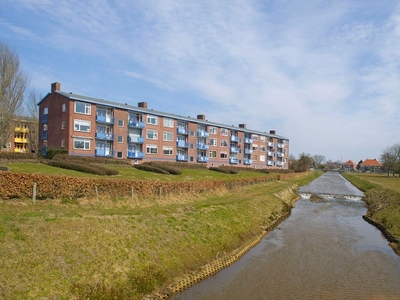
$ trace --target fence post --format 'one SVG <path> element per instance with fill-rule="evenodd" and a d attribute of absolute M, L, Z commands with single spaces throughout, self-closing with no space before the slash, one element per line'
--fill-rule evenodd
<path fill-rule="evenodd" d="M 33 192 L 32 199 L 34 203 L 36 199 L 37 184 L 38 183 L 34 182 L 33 187 Z"/>
<path fill-rule="evenodd" d="M 99 187 L 95 186 L 95 189 L 97 201 L 99 200 L 98 193 L 98 188 Z"/>
<path fill-rule="evenodd" d="M 134 199 L 134 188 L 132 185 L 131 190 L 131 200 L 133 203 Z"/>

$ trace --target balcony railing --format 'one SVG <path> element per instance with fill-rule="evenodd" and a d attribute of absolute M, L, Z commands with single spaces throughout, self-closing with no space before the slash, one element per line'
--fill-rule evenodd
<path fill-rule="evenodd" d="M 251 149 L 246 148 L 244 151 L 245 154 L 252 154 L 253 152 L 253 150 Z"/>
<path fill-rule="evenodd" d="M 235 147 L 230 147 L 230 153 L 238 153 L 239 151 L 239 149 Z"/>
<path fill-rule="evenodd" d="M 201 137 L 209 137 L 209 133 L 203 130 L 198 130 L 197 133 L 198 136 Z"/>
<path fill-rule="evenodd" d="M 284 144 L 278 143 L 277 146 L 279 148 L 284 148 Z"/>
<path fill-rule="evenodd" d="M 114 151 L 109 149 L 96 149 L 95 151 L 95 155 L 98 156 L 109 157 L 113 157 L 114 155 Z"/>
<path fill-rule="evenodd" d="M 23 127 L 15 127 L 15 130 L 13 131 L 20 133 L 27 133 L 29 132 L 29 128 Z"/>
<path fill-rule="evenodd" d="M 26 153 L 27 151 L 27 149 L 21 148 L 15 148 L 14 151 L 14 153 Z"/>
<path fill-rule="evenodd" d="M 145 142 L 145 138 L 143 137 L 138 137 L 140 136 L 134 137 L 132 137 L 128 136 L 128 143 L 144 144 L 143 143 Z"/>
<path fill-rule="evenodd" d="M 128 150 L 127 154 L 127 158 L 140 158 L 140 159 L 145 157 L 145 156 L 144 152 L 138 151 L 130 151 Z"/>
<path fill-rule="evenodd" d="M 274 166 L 275 164 L 275 162 L 273 161 L 268 160 L 267 162 L 267 166 Z"/>
<path fill-rule="evenodd" d="M 96 115 L 96 122 L 101 123 L 114 124 L 115 122 L 115 117 L 106 116 L 102 115 Z"/>
<path fill-rule="evenodd" d="M 272 142 L 268 142 L 268 146 L 270 147 L 274 147 L 276 145 Z"/>
<path fill-rule="evenodd" d="M 232 157 L 229 159 L 229 163 L 232 164 L 238 164 L 239 163 L 239 159 L 237 158 Z"/>
<path fill-rule="evenodd" d="M 177 132 L 178 134 L 187 135 L 189 134 L 189 132 L 188 128 L 182 127 L 177 127 Z"/>
<path fill-rule="evenodd" d="M 285 155 L 283 153 L 279 152 L 277 152 L 277 157 L 283 158 L 282 157 Z"/>
<path fill-rule="evenodd" d="M 43 114 L 42 117 L 42 122 L 43 124 L 47 124 L 48 122 L 48 114 Z"/>
<path fill-rule="evenodd" d="M 204 163 L 208 162 L 209 158 L 210 157 L 204 156 L 199 155 L 198 157 L 197 155 L 197 162 L 200 162 Z"/>
<path fill-rule="evenodd" d="M 188 148 L 189 146 L 188 142 L 182 140 L 178 140 L 180 141 L 177 141 L 177 147 L 182 148 Z"/>
<path fill-rule="evenodd" d="M 208 150 L 209 149 L 209 145 L 203 144 L 198 143 L 197 145 L 197 149 L 202 150 Z"/>
<path fill-rule="evenodd" d="M 285 164 L 281 161 L 278 161 L 277 164 L 277 166 L 282 166 Z"/>
<path fill-rule="evenodd" d="M 96 139 L 100 140 L 104 140 L 113 141 L 115 136 L 113 135 L 115 134 L 107 134 L 102 132 L 98 132 L 98 134 L 96 131 L 96 136 L 95 134 Z"/>
<path fill-rule="evenodd" d="M 25 138 L 14 138 L 14 142 L 17 143 L 29 143 L 29 139 Z"/>
<path fill-rule="evenodd" d="M 267 154 L 269 157 L 272 157 L 276 154 L 274 152 L 268 151 Z"/>
<path fill-rule="evenodd" d="M 180 154 L 176 155 L 176 160 L 179 161 L 187 161 L 189 160 L 188 155 L 185 155 Z"/>
<path fill-rule="evenodd" d="M 248 137 L 244 138 L 244 143 L 249 144 L 250 144 L 254 141 L 250 138 L 246 138 Z"/>
<path fill-rule="evenodd" d="M 240 140 L 238 136 L 233 135 L 230 137 L 230 141 L 235 142 L 239 142 Z"/>
<path fill-rule="evenodd" d="M 143 129 L 145 127 L 145 123 L 143 122 L 132 120 L 128 120 L 128 127 L 134 128 L 138 128 Z"/>
<path fill-rule="evenodd" d="M 244 164 L 247 165 L 251 165 L 252 164 L 252 160 L 250 159 L 244 159 Z"/>

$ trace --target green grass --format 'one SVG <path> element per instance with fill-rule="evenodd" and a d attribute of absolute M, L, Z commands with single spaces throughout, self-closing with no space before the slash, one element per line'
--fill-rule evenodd
<path fill-rule="evenodd" d="M 236 248 L 261 233 L 260 225 L 266 225 L 288 209 L 295 195 L 287 192 L 299 183 L 306 184 L 315 178 L 315 172 L 306 176 L 251 186 L 230 191 L 222 190 L 215 193 L 154 199 L 149 202 L 132 202 L 126 199 L 82 199 L 71 201 L 63 199 L 31 202 L 22 200 L 0 201 L 0 270 L 0 298 L 11 299 L 140 299 L 145 294 L 170 283 L 173 278 L 194 270 Z M 196 180 L 195 174 L 188 170 L 185 176 L 192 176 L 191 180 Z M 209 172 L 217 175 L 228 176 L 217 172 Z"/>

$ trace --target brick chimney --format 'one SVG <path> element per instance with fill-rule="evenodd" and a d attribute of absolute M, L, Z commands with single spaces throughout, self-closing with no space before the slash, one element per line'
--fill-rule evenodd
<path fill-rule="evenodd" d="M 276 133 L 276 131 L 274 130 L 270 130 L 270 134 L 275 135 Z"/>
<path fill-rule="evenodd" d="M 197 114 L 197 119 L 200 120 L 206 120 L 206 116 L 202 114 L 198 115 Z"/>
<path fill-rule="evenodd" d="M 239 128 L 247 129 L 246 128 L 246 124 L 239 124 Z"/>
<path fill-rule="evenodd" d="M 51 84 L 51 91 L 52 93 L 56 91 L 60 91 L 61 89 L 61 84 L 59 82 L 55 82 Z"/>
<path fill-rule="evenodd" d="M 147 103 L 148 102 L 139 102 L 138 105 L 138 107 L 147 109 L 148 108 Z"/>

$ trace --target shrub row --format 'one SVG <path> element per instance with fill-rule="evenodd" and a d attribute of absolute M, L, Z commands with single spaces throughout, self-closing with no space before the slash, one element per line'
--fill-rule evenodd
<path fill-rule="evenodd" d="M 119 171 L 104 167 L 100 165 L 88 164 L 76 163 L 64 161 L 58 161 L 50 160 L 52 161 L 47 161 L 45 162 L 46 164 L 51 166 L 56 167 L 73 170 L 88 173 L 98 175 L 118 175 Z"/>
<path fill-rule="evenodd" d="M 209 170 L 215 171 L 228 174 L 238 174 L 238 171 L 233 169 L 234 168 L 226 167 L 210 167 Z"/>
<path fill-rule="evenodd" d="M 28 160 L 35 159 L 35 155 L 30 153 L 25 153 L 7 152 L 0 152 L 0 160 Z"/>
<path fill-rule="evenodd" d="M 4 166 L 0 166 L 0 171 L 7 171 L 10 169 L 8 167 Z"/>
<path fill-rule="evenodd" d="M 144 163 L 140 165 L 135 165 L 135 168 L 141 170 L 159 173 L 164 174 L 181 175 L 182 173 L 182 171 L 176 168 L 169 165 L 163 164 L 158 164 L 151 162 L 153 163 Z"/>
<path fill-rule="evenodd" d="M 203 170 L 208 168 L 207 167 L 205 164 L 197 164 L 181 162 L 161 162 L 157 161 L 157 162 L 152 161 L 150 162 L 145 162 L 141 164 L 144 165 L 154 165 L 161 166 L 159 165 L 171 167 L 178 169 L 199 169 Z"/>
<path fill-rule="evenodd" d="M 45 158 L 49 159 L 53 159 L 54 156 L 59 155 L 68 155 L 68 150 L 64 149 L 48 149 L 46 150 L 46 154 Z"/>
<path fill-rule="evenodd" d="M 104 164 L 121 165 L 125 165 L 130 166 L 130 160 L 126 159 L 109 158 L 103 157 L 80 156 L 79 156 L 64 154 L 57 154 L 51 159 L 54 160 L 68 161 L 75 162 L 82 162 L 89 163 Z"/>

